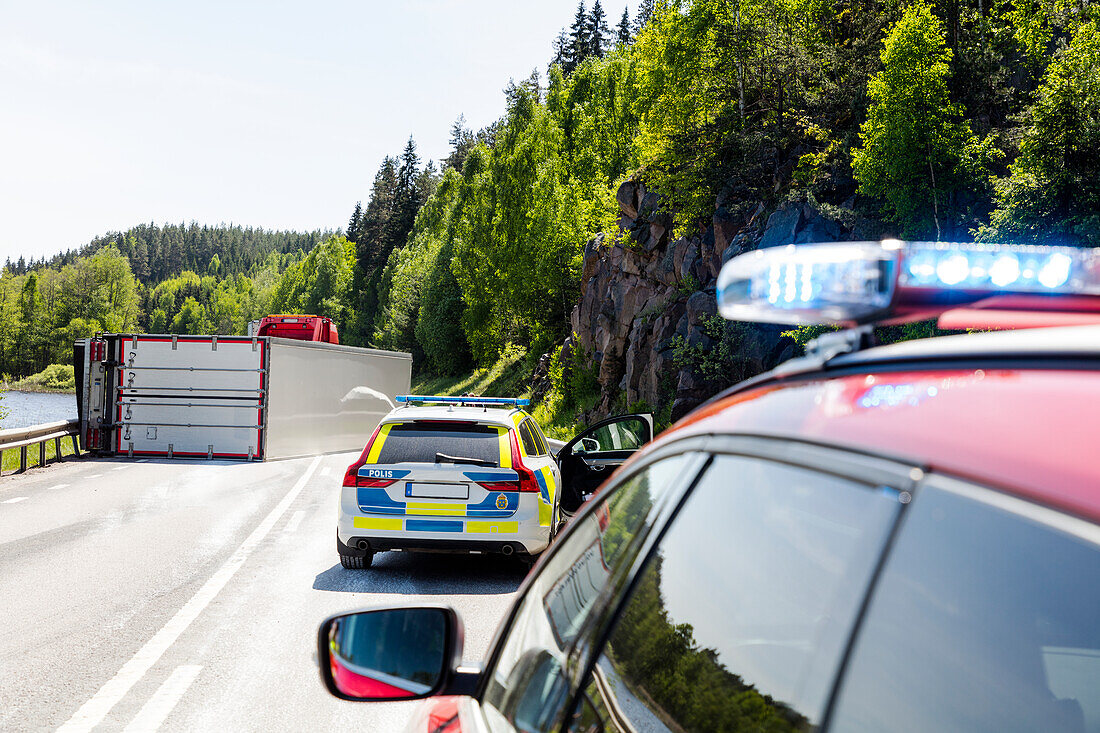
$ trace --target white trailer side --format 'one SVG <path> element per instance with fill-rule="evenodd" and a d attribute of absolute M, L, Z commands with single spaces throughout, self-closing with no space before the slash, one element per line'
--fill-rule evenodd
<path fill-rule="evenodd" d="M 317 342 L 300 341 L 271 337 L 270 342 L 269 388 L 267 406 L 267 430 L 265 455 L 270 458 L 283 458 L 324 453 L 361 450 L 382 417 L 392 409 L 395 395 L 409 392 L 413 359 L 409 353 L 383 351 Z"/>

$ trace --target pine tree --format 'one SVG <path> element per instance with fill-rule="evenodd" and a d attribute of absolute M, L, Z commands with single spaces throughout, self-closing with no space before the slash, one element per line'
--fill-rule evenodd
<path fill-rule="evenodd" d="M 652 17 L 655 9 L 655 5 L 654 0 L 641 0 L 637 14 L 635 18 L 635 26 L 634 30 L 636 35 L 644 29 Z"/>
<path fill-rule="evenodd" d="M 411 135 L 401 156 L 401 165 L 398 171 L 391 231 L 387 241 L 389 251 L 404 246 L 408 234 L 412 229 L 416 213 L 421 203 L 417 194 L 416 180 L 418 176 L 420 159 L 416 151 L 416 145 Z"/>
<path fill-rule="evenodd" d="M 607 23 L 606 15 L 602 7 L 601 0 L 595 0 L 592 10 L 588 18 L 588 55 L 602 58 L 608 46 L 611 33 Z"/>
<path fill-rule="evenodd" d="M 570 44 L 569 37 L 563 28 L 554 41 L 554 56 L 548 68 L 558 64 L 564 70 L 570 57 Z"/>
<path fill-rule="evenodd" d="M 450 139 L 451 153 L 443 162 L 443 169 L 452 168 L 461 173 L 466 158 L 476 143 L 476 139 L 471 130 L 466 127 L 466 119 L 461 113 L 452 126 Z"/>
<path fill-rule="evenodd" d="M 616 42 L 618 46 L 623 47 L 629 45 L 631 41 L 631 28 L 628 8 L 624 8 L 622 16 L 617 28 L 617 35 Z"/>
<path fill-rule="evenodd" d="M 570 47 L 570 56 L 563 65 L 563 72 L 570 73 L 590 55 L 589 18 L 584 0 L 580 0 L 573 23 L 570 27 L 569 43 Z"/>
<path fill-rule="evenodd" d="M 361 201 L 357 201 L 356 205 L 347 227 L 346 238 L 353 243 L 357 242 L 361 227 L 363 214 L 362 210 Z"/>

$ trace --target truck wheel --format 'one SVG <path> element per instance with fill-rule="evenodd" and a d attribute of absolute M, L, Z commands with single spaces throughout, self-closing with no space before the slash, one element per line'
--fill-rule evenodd
<path fill-rule="evenodd" d="M 362 556 L 358 556 L 340 555 L 340 561 L 342 566 L 347 569 L 366 569 L 370 567 L 372 563 L 374 552 L 369 552 Z"/>

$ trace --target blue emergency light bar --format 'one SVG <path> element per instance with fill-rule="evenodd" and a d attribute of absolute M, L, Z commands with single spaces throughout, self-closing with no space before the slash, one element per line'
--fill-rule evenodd
<path fill-rule="evenodd" d="M 881 321 L 914 313 L 933 315 L 947 307 L 976 302 L 995 295 L 1100 295 L 1100 249 L 1046 246 L 888 241 L 854 242 L 797 245 L 759 250 L 733 258 L 722 269 L 716 286 L 719 311 L 726 319 L 787 324 L 855 324 Z"/>
<path fill-rule="evenodd" d="M 431 396 L 409 395 L 397 395 L 395 400 L 399 403 L 438 404 L 455 404 L 473 406 L 526 406 L 530 404 L 529 399 L 489 397 L 455 396 Z"/>

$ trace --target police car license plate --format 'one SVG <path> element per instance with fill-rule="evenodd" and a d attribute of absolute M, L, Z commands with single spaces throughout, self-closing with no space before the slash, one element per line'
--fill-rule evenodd
<path fill-rule="evenodd" d="M 469 486 L 465 484 L 419 483 L 410 482 L 406 486 L 405 496 L 419 498 L 436 498 L 469 499 Z"/>

